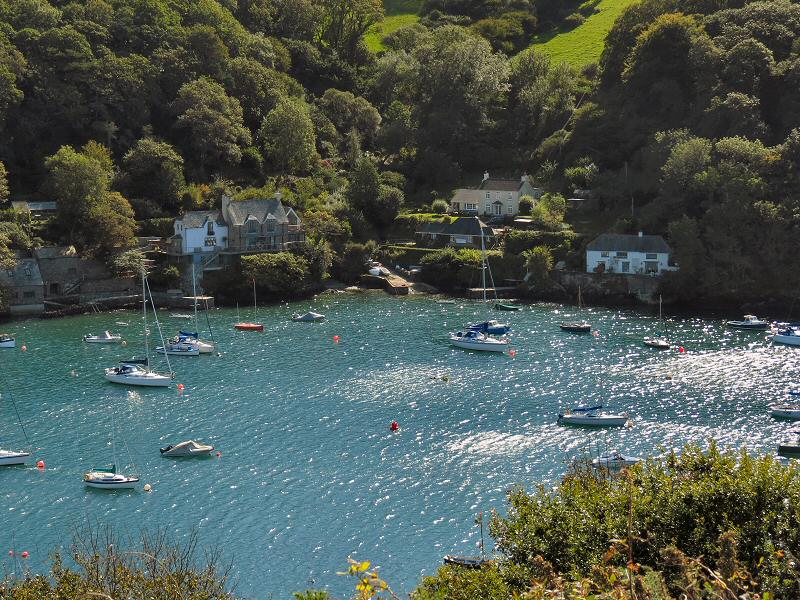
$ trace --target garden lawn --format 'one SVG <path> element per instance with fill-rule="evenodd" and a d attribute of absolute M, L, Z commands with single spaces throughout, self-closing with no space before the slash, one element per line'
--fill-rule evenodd
<path fill-rule="evenodd" d="M 565 61 L 577 68 L 593 62 L 598 62 L 604 46 L 606 36 L 616 19 L 634 0 L 600 0 L 595 7 L 596 12 L 592 14 L 580 25 L 569 31 L 562 31 L 556 30 L 537 36 L 534 40 L 533 47 L 550 55 L 554 62 Z"/>

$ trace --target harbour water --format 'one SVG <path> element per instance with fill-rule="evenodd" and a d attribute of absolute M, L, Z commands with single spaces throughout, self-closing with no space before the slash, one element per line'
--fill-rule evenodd
<path fill-rule="evenodd" d="M 372 561 L 398 593 L 411 591 L 422 575 L 433 573 L 445 553 L 476 553 L 479 534 L 473 522 L 478 511 L 505 510 L 505 494 L 513 486 L 555 482 L 573 457 L 615 448 L 640 457 L 691 442 L 707 444 L 709 439 L 761 453 L 772 452 L 791 425 L 771 420 L 766 409 L 800 374 L 799 349 L 768 346 L 762 332 L 734 331 L 704 319 L 670 319 L 670 337 L 687 350 L 662 352 L 644 347 L 640 339 L 657 331 L 657 319 L 649 315 L 600 308 L 582 312 L 601 333 L 597 338 L 560 332 L 558 322 L 578 315 L 574 307 L 533 304 L 516 313 L 493 313 L 512 322 L 515 356 L 473 353 L 449 347 L 446 333 L 484 316 L 477 301 L 445 305 L 424 297 L 397 298 L 370 293 L 323 295 L 309 302 L 258 309 L 265 333 L 234 332 L 235 310 L 213 310 L 209 316 L 223 356 L 173 357 L 176 379 L 185 389 L 131 389 L 104 382 L 101 369 L 143 351 L 139 314 L 122 312 L 45 321 L 15 321 L 6 327 L 18 337 L 18 349 L 0 351 L 0 434 L 4 448 L 25 445 L 7 392 L 12 391 L 30 439 L 47 468 L 0 468 L 0 555 L 5 573 L 20 569 L 6 552 L 28 550 L 27 568 L 44 572 L 54 549 L 68 549 L 73 530 L 106 523 L 134 537 L 141 528 L 164 528 L 180 539 L 196 531 L 202 544 L 218 545 L 233 563 L 239 595 L 257 598 L 283 598 L 308 587 L 326 587 L 340 595 L 352 586 L 335 575 L 350 557 Z M 83 487 L 83 472 L 111 461 L 111 433 L 115 426 L 119 463 L 129 463 L 126 444 L 138 472 L 153 492 L 97 492 Z M 580 404 L 603 404 L 632 416 L 633 428 L 594 432 L 555 425 L 558 411 Z M 190 437 L 216 445 L 222 457 L 205 460 L 171 460 L 160 457 L 158 448 Z M 83 344 L 81 335 L 106 329 L 124 334 L 128 347 Z M 291 323 L 290 315 L 310 309 L 328 315 L 322 324 Z M 173 333 L 188 323 L 160 312 L 165 331 Z M 389 432 L 394 419 L 401 431 Z"/>

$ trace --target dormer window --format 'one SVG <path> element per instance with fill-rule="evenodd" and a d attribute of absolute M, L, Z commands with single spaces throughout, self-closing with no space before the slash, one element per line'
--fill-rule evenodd
<path fill-rule="evenodd" d="M 247 233 L 258 233 L 259 229 L 259 224 L 257 220 L 253 219 L 252 219 L 247 222 Z"/>
<path fill-rule="evenodd" d="M 275 221 L 272 219 L 268 219 L 266 222 L 266 231 L 271 232 L 275 231 Z"/>
<path fill-rule="evenodd" d="M 210 220 L 207 224 L 207 236 L 211 236 L 215 235 L 214 228 L 214 223 Z"/>

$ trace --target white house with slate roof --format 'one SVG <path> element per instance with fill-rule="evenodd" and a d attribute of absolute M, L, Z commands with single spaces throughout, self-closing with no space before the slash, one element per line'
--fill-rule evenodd
<path fill-rule="evenodd" d="M 519 201 L 522 196 L 528 195 L 537 201 L 543 194 L 543 190 L 532 185 L 529 176 L 523 175 L 518 179 L 507 179 L 491 178 L 487 171 L 478 187 L 474 189 L 461 188 L 457 190 L 450 202 L 451 211 L 455 213 L 482 215 L 493 217 L 516 216 L 519 212 Z"/>
<path fill-rule="evenodd" d="M 228 228 L 223 219 L 220 211 L 191 211 L 184 214 L 182 218 L 176 219 L 174 226 L 174 234 L 171 239 L 174 248 L 182 255 L 212 253 L 227 248 L 228 236 Z"/>
<path fill-rule="evenodd" d="M 641 232 L 637 235 L 613 234 L 602 234 L 586 246 L 587 273 L 609 273 L 659 275 L 663 272 L 677 270 L 676 266 L 670 266 L 669 261 L 672 250 L 662 236 L 654 235 L 645 235 Z"/>

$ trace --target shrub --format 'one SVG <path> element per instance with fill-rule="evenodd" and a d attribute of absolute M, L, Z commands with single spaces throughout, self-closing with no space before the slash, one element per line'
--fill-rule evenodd
<path fill-rule="evenodd" d="M 164 288 L 175 288 L 179 286 L 181 281 L 181 274 L 179 268 L 174 265 L 168 265 L 151 273 L 148 277 L 149 282 L 153 287 Z"/>
<path fill-rule="evenodd" d="M 376 249 L 374 243 L 348 243 L 334 261 L 333 266 L 333 273 L 335 278 L 346 283 L 355 283 L 362 274 L 366 272 L 366 264 Z"/>
<path fill-rule="evenodd" d="M 164 217 L 160 218 L 154 218 L 143 220 L 138 223 L 139 227 L 138 235 L 145 237 L 170 237 L 174 232 L 174 223 L 175 219 L 172 217 Z"/>
<path fill-rule="evenodd" d="M 537 246 L 545 246 L 551 249 L 556 260 L 561 260 L 573 246 L 578 239 L 578 235 L 571 231 L 559 231 L 555 232 L 547 231 L 530 231 L 512 230 L 505 236 L 505 249 L 507 253 L 516 254 L 520 254 Z"/>
<path fill-rule="evenodd" d="M 293 296 L 308 290 L 311 284 L 311 274 L 309 262 L 304 258 L 288 252 L 280 252 L 276 253 L 265 253 L 246 256 L 241 257 L 242 270 L 243 274 L 248 281 L 255 280 L 257 287 L 271 296 L 282 299 Z"/>
<path fill-rule="evenodd" d="M 449 209 L 449 205 L 447 201 L 442 199 L 437 199 L 432 202 L 431 207 L 431 211 L 436 214 L 444 214 L 448 213 Z"/>
<path fill-rule="evenodd" d="M 529 276 L 529 282 L 534 284 L 541 285 L 548 280 L 554 264 L 554 258 L 549 248 L 545 246 L 536 246 L 535 248 L 528 250 L 523 253 L 523 257 L 525 261 L 525 267 Z"/>
<path fill-rule="evenodd" d="M 534 205 L 534 201 L 532 197 L 528 195 L 523 195 L 519 201 L 519 216 L 529 216 Z"/>
<path fill-rule="evenodd" d="M 586 20 L 585 16 L 579 13 L 575 12 L 565 17 L 563 22 L 565 27 L 570 28 L 574 28 L 582 24 Z"/>

